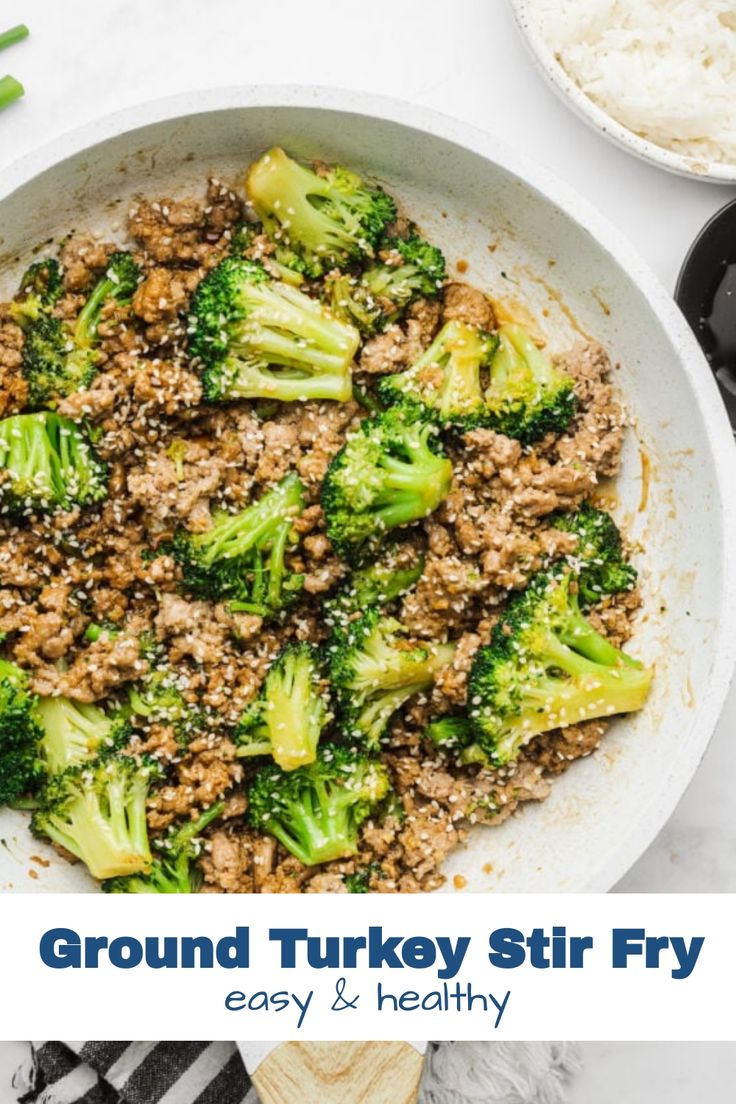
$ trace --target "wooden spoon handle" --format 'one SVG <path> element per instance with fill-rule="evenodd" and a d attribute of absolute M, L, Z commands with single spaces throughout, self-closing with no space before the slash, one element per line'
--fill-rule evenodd
<path fill-rule="evenodd" d="M 252 1078 L 263 1104 L 383 1104 L 416 1104 L 424 1058 L 409 1043 L 401 1042 L 286 1042 L 275 1048 L 259 1065 Z"/>

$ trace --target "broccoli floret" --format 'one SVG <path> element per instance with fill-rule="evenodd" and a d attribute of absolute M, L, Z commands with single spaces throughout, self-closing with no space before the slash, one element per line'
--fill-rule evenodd
<path fill-rule="evenodd" d="M 51 512 L 70 509 L 75 504 L 82 506 L 105 499 L 107 468 L 98 458 L 81 428 L 71 421 L 50 412 L 16 415 L 0 421 L 0 503 L 6 512 L 22 516 L 36 511 Z"/>
<path fill-rule="evenodd" d="M 147 724 L 159 724 L 169 726 L 173 729 L 176 740 L 182 746 L 186 746 L 196 733 L 202 726 L 202 716 L 198 709 L 189 704 L 183 696 L 175 672 L 161 667 L 151 671 L 138 683 L 128 689 L 128 710 L 133 727 L 137 727 L 142 719 Z"/>
<path fill-rule="evenodd" d="M 127 743 L 130 735 L 129 727 L 122 718 L 109 715 L 96 705 L 78 702 L 64 696 L 40 698 L 37 713 L 43 732 L 39 745 L 39 753 L 48 774 L 59 774 L 69 768 L 106 755 Z"/>
<path fill-rule="evenodd" d="M 568 569 L 536 575 L 526 590 L 510 602 L 503 617 L 494 628 L 490 645 L 477 651 L 468 682 L 469 713 L 473 722 L 478 746 L 492 765 L 502 765 L 514 759 L 525 744 L 540 733 L 580 722 L 641 709 L 648 695 L 654 672 L 615 647 L 594 629 L 580 611 L 573 574 Z"/>
<path fill-rule="evenodd" d="M 357 739 L 370 748 L 378 747 L 393 715 L 412 696 L 430 688 L 438 671 L 451 662 L 454 652 L 453 644 L 432 644 L 410 640 L 399 622 L 375 608 L 368 611 L 357 621 L 333 630 L 327 649 L 329 658 L 331 683 L 336 697 L 342 729 L 346 736 Z"/>
<path fill-rule="evenodd" d="M 345 874 L 342 880 L 348 893 L 366 893 L 370 892 L 370 882 L 373 877 L 380 879 L 385 876 L 379 863 L 373 862 L 365 866 L 358 869 L 352 874 Z"/>
<path fill-rule="evenodd" d="M 453 320 L 445 324 L 431 345 L 408 370 L 382 378 L 377 389 L 384 403 L 407 401 L 418 405 L 425 414 L 441 424 L 457 425 L 464 429 L 482 425 L 529 444 L 549 432 L 563 432 L 573 416 L 577 405 L 572 379 L 554 367 L 548 357 L 536 347 L 524 330 L 516 325 L 506 325 L 494 336 L 468 324 Z"/>
<path fill-rule="evenodd" d="M 170 723 L 179 722 L 189 709 L 176 683 L 175 674 L 157 670 L 144 683 L 129 688 L 128 697 L 130 708 L 133 714 L 154 722 Z"/>
<path fill-rule="evenodd" d="M 431 740 L 437 747 L 454 750 L 465 748 L 475 740 L 475 734 L 472 723 L 465 715 L 448 715 L 432 720 L 425 730 L 425 736 Z"/>
<path fill-rule="evenodd" d="M 37 713 L 38 698 L 29 690 L 29 677 L 24 671 L 8 661 L 0 660 L 0 805 L 13 804 L 36 788 L 43 777 L 43 767 L 38 754 L 38 747 L 43 734 Z"/>
<path fill-rule="evenodd" d="M 131 300 L 140 279 L 141 271 L 131 254 L 119 251 L 114 253 L 109 257 L 106 270 L 95 286 L 75 322 L 73 329 L 75 345 L 81 349 L 94 347 L 98 339 L 98 330 L 103 310 L 109 303 L 126 304 Z"/>
<path fill-rule="evenodd" d="M 169 666 L 166 651 L 151 632 L 144 632 L 139 639 L 139 657 L 148 665 L 148 669 L 141 679 L 128 688 L 128 700 L 121 710 L 133 729 L 145 729 L 154 724 L 170 727 L 179 745 L 185 748 L 197 732 L 205 728 L 205 716 L 199 707 L 190 703 L 185 697 L 183 691 L 187 685 L 186 678 L 180 676 Z"/>
<path fill-rule="evenodd" d="M 389 550 L 380 560 L 353 571 L 334 596 L 325 603 L 328 622 L 338 626 L 351 620 L 353 616 L 375 606 L 385 607 L 410 590 L 422 575 L 425 562 L 424 556 L 418 553 L 412 562 L 407 562 L 405 553 L 395 548 Z"/>
<path fill-rule="evenodd" d="M 261 223 L 251 223 L 243 222 L 236 229 L 232 236 L 229 253 L 233 256 L 259 261 L 275 278 L 297 287 L 303 284 L 305 279 L 305 266 L 300 257 L 284 243 L 269 243 L 269 250 L 259 249 L 256 240 L 259 235 L 266 235 Z"/>
<path fill-rule="evenodd" d="M 290 285 L 272 279 L 260 264 L 231 256 L 215 267 L 198 286 L 191 304 L 189 350 L 202 363 L 204 396 L 209 402 L 261 398 L 289 401 L 316 399 L 350 400 L 351 394 L 351 364 L 359 343 L 359 332 L 330 314 L 319 302 Z"/>
<path fill-rule="evenodd" d="M 60 266 L 56 260 L 49 258 L 32 263 L 22 277 L 18 292 L 10 306 L 10 314 L 14 321 L 23 328 L 51 310 L 61 297 L 63 290 L 63 281 Z"/>
<path fill-rule="evenodd" d="M 499 343 L 491 365 L 489 386 L 485 394 L 487 421 L 496 431 L 526 443 L 534 442 L 549 432 L 560 433 L 566 429 L 578 407 L 572 379 L 554 366 L 546 353 L 539 349 L 521 326 L 509 324 L 501 327 L 498 333 Z"/>
<path fill-rule="evenodd" d="M 47 311 L 47 302 L 36 297 L 37 309 L 26 329 L 22 355 L 22 369 L 29 388 L 29 404 L 35 407 L 54 406 L 62 398 L 88 386 L 96 373 L 99 355 L 97 350 L 99 325 L 103 309 L 111 302 L 124 303 L 131 299 L 141 272 L 130 254 L 119 252 L 110 257 L 105 275 L 99 280 L 73 325 L 68 326 Z M 26 302 L 35 302 L 32 296 Z"/>
<path fill-rule="evenodd" d="M 216 515 L 210 529 L 202 533 L 178 532 L 171 546 L 171 551 L 182 567 L 184 587 L 196 597 L 216 601 L 231 600 L 231 610 L 257 614 L 264 617 L 273 616 L 297 599 L 303 585 L 303 576 L 290 571 L 285 562 L 286 551 L 294 541 L 293 526 L 304 505 L 304 489 L 297 476 L 291 473 L 256 502 L 240 513 Z"/>
<path fill-rule="evenodd" d="M 568 559 L 575 574 L 581 604 L 585 606 L 597 604 L 605 597 L 630 590 L 637 584 L 637 570 L 625 560 L 621 536 L 614 520 L 609 514 L 587 503 L 583 503 L 576 511 L 556 516 L 552 522 L 556 528 L 574 534 L 578 541 L 575 551 Z"/>
<path fill-rule="evenodd" d="M 102 885 L 103 891 L 114 893 L 178 893 L 189 894 L 197 892 L 201 885 L 201 875 L 194 865 L 200 852 L 198 838 L 211 823 L 222 815 L 226 804 L 221 801 L 210 807 L 196 820 L 187 822 L 170 830 L 167 836 L 160 844 L 160 852 L 154 856 L 150 871 L 125 877 L 119 877 L 107 880 Z"/>
<path fill-rule="evenodd" d="M 155 760 L 138 760 L 125 756 L 102 758 L 70 769 L 49 779 L 39 795 L 39 806 L 32 817 L 32 827 L 36 834 L 46 837 L 84 862 L 92 876 L 100 880 L 134 874 L 149 870 L 152 862 L 146 819 L 146 804 L 151 783 L 161 777 L 161 768 Z"/>
<path fill-rule="evenodd" d="M 290 247 L 302 260 L 308 275 L 319 276 L 331 268 L 365 256 L 375 257 L 375 248 L 385 229 L 396 217 L 395 203 L 381 188 L 368 186 L 357 174 L 341 166 L 332 166 L 317 172 L 289 158 L 282 149 L 272 148 L 250 167 L 246 183 L 249 198 L 268 235 L 276 242 Z"/>
<path fill-rule="evenodd" d="M 96 372 L 95 357 L 87 350 L 75 350 L 61 322 L 54 316 L 42 314 L 28 327 L 25 335 L 22 356 L 22 370 L 28 386 L 28 405 L 33 408 L 55 406 L 61 398 L 88 387 Z"/>
<path fill-rule="evenodd" d="M 128 741 L 129 728 L 121 718 L 109 716 L 95 705 L 77 702 L 62 696 L 40 698 L 30 692 L 28 674 L 6 661 L 0 660 L 0 805 L 14 801 L 24 794 L 31 792 L 48 776 L 61 774 L 69 768 L 108 755 Z"/>
<path fill-rule="evenodd" d="M 304 864 L 310 866 L 349 856 L 357 852 L 359 828 L 390 790 L 388 774 L 384 765 L 351 748 L 329 744 L 320 746 L 316 762 L 286 773 L 273 763 L 258 770 L 248 793 L 248 819 L 253 827 L 272 835 Z"/>
<path fill-rule="evenodd" d="M 452 463 L 441 454 L 436 428 L 429 424 L 413 409 L 397 406 L 382 414 L 363 421 L 358 432 L 351 437 L 331 461 L 322 484 L 321 495 L 328 535 L 337 553 L 348 560 L 355 561 L 375 550 L 391 529 L 411 523 L 429 515 L 449 493 L 452 479 Z"/>
<path fill-rule="evenodd" d="M 426 727 L 424 735 L 433 742 L 436 747 L 451 753 L 454 759 L 461 765 L 477 764 L 488 765 L 488 757 L 477 744 L 475 728 L 472 721 L 465 715 L 447 715 L 434 720 Z"/>
<path fill-rule="evenodd" d="M 364 868 L 353 874 L 344 875 L 343 882 L 348 893 L 354 893 L 361 894 L 369 892 L 370 873 L 367 868 Z"/>
<path fill-rule="evenodd" d="M 445 277 L 444 257 L 439 249 L 413 233 L 406 239 L 392 237 L 381 243 L 382 262 L 369 265 L 362 273 L 355 275 L 337 270 L 329 274 L 326 283 L 327 300 L 335 314 L 358 327 L 363 334 L 369 336 L 383 329 L 400 318 L 407 307 L 419 297 L 430 298 L 438 295 Z"/>
<path fill-rule="evenodd" d="M 498 345 L 498 339 L 482 330 L 454 319 L 445 324 L 431 345 L 407 371 L 383 377 L 379 385 L 379 396 L 388 404 L 407 400 L 418 403 L 426 414 L 441 424 L 456 424 L 466 429 L 485 422 L 486 415 L 481 372 L 491 364 Z"/>
<path fill-rule="evenodd" d="M 244 757 L 270 755 L 284 771 L 290 771 L 315 761 L 321 732 L 331 718 L 319 685 L 320 671 L 316 649 L 305 643 L 290 643 L 285 646 L 270 667 L 258 698 L 245 709 L 234 734 L 238 755 Z"/>

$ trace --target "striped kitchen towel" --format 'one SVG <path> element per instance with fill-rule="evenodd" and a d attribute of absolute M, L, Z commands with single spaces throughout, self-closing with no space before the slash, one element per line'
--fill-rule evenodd
<path fill-rule="evenodd" d="M 32 1044 L 30 1061 L 16 1076 L 15 1086 L 20 1104 L 258 1104 L 234 1042 L 38 1042 Z"/>

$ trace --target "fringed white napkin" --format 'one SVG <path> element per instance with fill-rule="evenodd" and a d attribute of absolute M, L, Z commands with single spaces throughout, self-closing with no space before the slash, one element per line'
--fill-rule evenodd
<path fill-rule="evenodd" d="M 420 1104 L 535 1104 L 563 1104 L 567 1097 L 566 1086 L 580 1064 L 575 1045 L 566 1043 L 476 1042 L 451 1042 L 432 1047 L 428 1055 L 420 1095 Z"/>

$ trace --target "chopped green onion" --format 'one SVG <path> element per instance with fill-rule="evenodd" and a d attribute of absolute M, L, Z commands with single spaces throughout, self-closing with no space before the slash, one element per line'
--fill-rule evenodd
<path fill-rule="evenodd" d="M 11 76 L 6 76 L 0 79 L 0 111 L 8 106 L 16 100 L 23 96 L 25 92 L 23 85 Z"/>
<path fill-rule="evenodd" d="M 4 49 L 17 43 L 29 36 L 29 28 L 25 24 L 21 24 L 7 30 L 7 31 L 0 33 L 0 50 Z"/>

